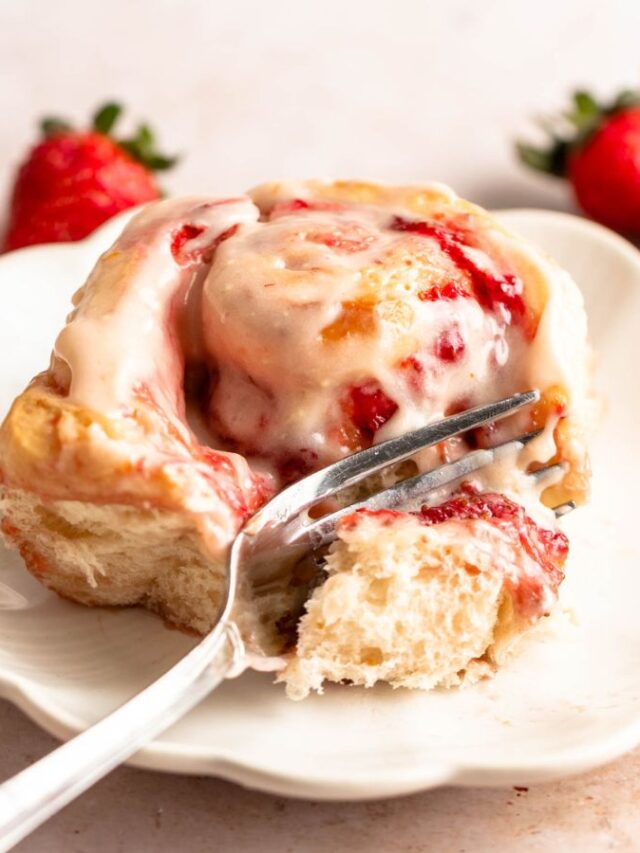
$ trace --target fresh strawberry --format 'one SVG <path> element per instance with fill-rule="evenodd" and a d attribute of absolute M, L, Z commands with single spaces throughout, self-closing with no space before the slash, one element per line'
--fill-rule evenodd
<path fill-rule="evenodd" d="M 153 134 L 146 125 L 140 126 L 134 139 L 116 140 L 110 135 L 121 112 L 119 104 L 108 103 L 95 114 L 91 129 L 86 131 L 73 130 L 66 122 L 47 118 L 40 124 L 44 138 L 31 151 L 19 169 L 12 194 L 8 226 L 3 245 L 4 252 L 37 243 L 74 241 L 83 238 L 108 219 L 123 210 L 161 197 L 153 172 L 170 168 L 176 160 L 156 153 Z"/>
<path fill-rule="evenodd" d="M 568 178 L 572 185 L 579 204 L 588 215 L 600 222 L 623 233 L 640 236 L 640 91 L 624 91 L 609 104 L 599 104 L 588 92 L 581 91 L 574 93 L 572 109 L 556 119 L 544 122 L 544 127 L 551 136 L 551 144 L 545 149 L 518 142 L 517 150 L 522 161 L 532 168 L 554 175 Z"/>

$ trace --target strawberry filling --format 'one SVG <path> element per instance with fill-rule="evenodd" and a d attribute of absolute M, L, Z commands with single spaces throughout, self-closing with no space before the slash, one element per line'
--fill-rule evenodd
<path fill-rule="evenodd" d="M 184 224 L 174 233 L 171 244 L 171 250 L 172 254 L 178 263 L 184 263 L 183 251 L 186 244 L 202 234 L 205 228 L 188 224 Z"/>
<path fill-rule="evenodd" d="M 382 527 L 390 527 L 397 521 L 410 515 L 426 526 L 435 526 L 453 520 L 461 522 L 472 522 L 483 521 L 495 526 L 507 537 L 518 550 L 522 550 L 540 570 L 535 572 L 519 570 L 505 573 L 505 584 L 519 613 L 528 618 L 535 618 L 546 613 L 549 592 L 555 595 L 564 576 L 563 567 L 568 555 L 568 539 L 561 531 L 543 528 L 534 522 L 523 507 L 503 495 L 495 493 L 481 493 L 469 484 L 463 484 L 459 493 L 446 502 L 436 506 L 423 506 L 420 511 L 407 513 L 393 510 L 358 510 L 341 521 L 341 528 L 352 529 L 365 518 L 372 518 Z"/>
<path fill-rule="evenodd" d="M 507 312 L 506 319 L 510 321 L 513 317 L 523 317 L 525 313 L 525 305 L 523 297 L 523 283 L 521 279 L 511 274 L 495 274 L 478 266 L 466 250 L 470 247 L 465 243 L 464 234 L 451 226 L 446 226 L 438 222 L 413 221 L 397 216 L 391 220 L 390 229 L 412 233 L 434 240 L 442 251 L 455 265 L 460 270 L 468 275 L 477 301 L 485 308 L 492 311 L 501 308 Z M 431 294 L 433 288 L 426 292 L 431 295 L 419 297 L 423 299 L 454 298 L 462 295 L 456 286 L 449 296 Z"/>
<path fill-rule="evenodd" d="M 397 403 L 388 397 L 377 382 L 371 380 L 350 388 L 343 403 L 343 408 L 367 444 L 371 444 L 376 433 L 394 414 L 398 408 Z"/>
<path fill-rule="evenodd" d="M 466 350 L 466 345 L 458 327 L 454 325 L 440 334 L 436 340 L 434 351 L 437 358 L 444 362 L 457 362 L 463 357 Z"/>
<path fill-rule="evenodd" d="M 196 291 L 194 303 L 202 298 L 203 322 L 189 325 L 182 345 L 204 348 L 206 356 L 188 353 L 212 379 L 195 396 L 212 435 L 228 450 L 267 461 L 282 484 L 294 481 L 346 454 L 373 445 L 379 430 L 404 406 L 415 423 L 423 410 L 446 411 L 448 387 L 454 390 L 471 375 L 486 376 L 485 362 L 491 362 L 497 320 L 502 330 L 525 311 L 521 280 L 512 275 L 495 273 L 489 255 L 484 262 L 471 230 L 442 220 L 414 221 L 369 211 L 367 207 L 289 197 L 264 210 L 254 226 L 227 229 L 212 242 L 196 217 L 180 224 L 172 234 L 171 253 L 182 268 L 213 261 L 201 294 Z M 432 259 L 438 250 L 454 263 L 455 271 L 442 275 L 443 258 Z M 234 233 L 219 261 L 212 256 L 218 244 Z M 280 354 L 293 344 L 295 356 L 289 360 Z M 367 380 L 351 384 L 349 375 L 369 376 Z M 368 250 L 362 260 L 341 257 Z M 436 246 L 422 246 L 419 237 L 435 241 Z M 429 306 L 460 300 L 458 306 Z M 446 383 L 440 379 L 450 367 Z"/>
<path fill-rule="evenodd" d="M 423 364 L 415 355 L 411 355 L 402 360 L 398 365 L 398 369 L 401 371 L 408 386 L 414 395 L 420 394 L 424 386 L 424 379 L 425 369 Z"/>
<path fill-rule="evenodd" d="M 283 485 L 286 485 L 296 481 L 308 475 L 318 468 L 318 453 L 304 448 L 294 454 L 279 460 L 277 466 L 280 479 Z"/>
<path fill-rule="evenodd" d="M 197 449 L 197 457 L 208 469 L 208 481 L 223 501 L 227 503 L 243 521 L 260 508 L 272 494 L 272 489 L 264 478 L 256 474 L 252 474 L 250 489 L 244 489 L 240 486 L 237 472 L 228 455 L 201 445 Z"/>
<path fill-rule="evenodd" d="M 199 240 L 206 231 L 204 227 L 184 223 L 173 235 L 171 245 L 171 252 L 178 266 L 191 266 L 201 263 L 210 263 L 216 248 L 225 240 L 232 236 L 237 230 L 237 225 L 232 226 L 210 240 Z"/>
<path fill-rule="evenodd" d="M 448 282 L 441 286 L 434 286 L 422 291 L 418 292 L 417 296 L 422 301 L 428 301 L 433 302 L 441 300 L 453 300 L 459 298 L 466 298 L 471 297 L 471 293 L 464 288 L 459 284 L 455 282 Z"/>
<path fill-rule="evenodd" d="M 278 202 L 272 207 L 269 216 L 270 220 L 304 211 L 338 211 L 343 209 L 342 205 L 333 202 L 311 201 L 307 201 L 299 198 L 295 198 Z"/>

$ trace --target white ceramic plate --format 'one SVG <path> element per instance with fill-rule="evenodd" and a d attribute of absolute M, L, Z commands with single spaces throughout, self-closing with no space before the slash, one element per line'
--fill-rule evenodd
<path fill-rule="evenodd" d="M 369 691 L 336 687 L 298 704 L 288 701 L 268 676 L 250 673 L 221 687 L 193 712 L 133 758 L 133 764 L 162 770 L 217 775 L 257 788 L 285 795 L 341 799 L 388 796 L 442 784 L 511 784 L 547 779 L 591 768 L 640 744 L 640 564 L 635 530 L 640 411 L 635 346 L 640 330 L 640 253 L 607 230 L 568 215 L 532 210 L 502 212 L 504 222 L 545 248 L 572 272 L 584 292 L 590 316 L 592 335 L 600 360 L 600 385 L 608 399 L 608 415 L 594 448 L 594 502 L 565 521 L 573 546 L 561 611 L 530 639 L 520 655 L 492 680 L 468 689 L 424 693 L 378 688 Z M 173 663 L 193 642 L 144 612 L 91 610 L 63 601 L 43 590 L 22 568 L 16 555 L 0 550 L 0 691 L 50 732 L 65 738 L 99 719 Z M 0 259 L 0 288 L 3 317 L 0 350 L 0 411 L 4 411 L 26 380 L 46 365 L 51 344 L 67 312 L 70 295 L 121 226 L 122 220 L 110 223 L 85 243 L 23 250 Z"/>

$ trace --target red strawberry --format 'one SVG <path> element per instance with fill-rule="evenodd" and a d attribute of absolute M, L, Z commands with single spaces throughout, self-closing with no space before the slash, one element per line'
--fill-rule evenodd
<path fill-rule="evenodd" d="M 119 105 L 110 102 L 95 114 L 91 130 L 78 132 L 59 120 L 45 119 L 41 125 L 44 139 L 33 148 L 19 169 L 13 189 L 8 226 L 3 245 L 5 251 L 37 243 L 74 241 L 83 238 L 108 219 L 123 210 L 161 197 L 153 172 L 171 167 L 176 160 L 156 154 L 152 133 L 146 125 L 140 126 L 135 138 L 118 141 L 109 136 L 122 110 Z"/>
<path fill-rule="evenodd" d="M 625 91 L 609 104 L 599 104 L 588 92 L 580 91 L 574 94 L 572 109 L 558 119 L 544 122 L 544 126 L 551 136 L 551 145 L 544 150 L 521 142 L 516 146 L 521 160 L 532 168 L 558 176 L 567 177 L 572 185 L 579 204 L 588 215 L 606 225 L 624 233 L 640 235 L 640 92 Z"/>

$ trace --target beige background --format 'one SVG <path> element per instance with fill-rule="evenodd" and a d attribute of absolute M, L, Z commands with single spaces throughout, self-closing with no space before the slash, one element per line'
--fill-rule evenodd
<path fill-rule="evenodd" d="M 0 0 L 0 90 L 3 121 L 0 133 L 0 199 L 6 195 L 10 173 L 33 137 L 34 117 L 57 112 L 80 121 L 103 99 L 114 96 L 128 103 L 132 119 L 152 119 L 168 152 L 183 152 L 182 164 L 164 183 L 171 192 L 229 192 L 275 176 L 357 176 L 407 181 L 427 178 L 448 181 L 460 191 L 489 206 L 542 206 L 571 209 L 570 197 L 560 184 L 525 174 L 513 160 L 509 140 L 527 129 L 529 116 L 561 105 L 568 88 L 585 83 L 604 93 L 639 81 L 640 3 L 631 0 L 423 0 L 234 0 L 108 0 Z M 640 850 L 640 752 L 605 769 L 574 780 L 532 787 L 529 791 L 445 789 L 392 801 L 362 804 L 303 803 L 255 794 L 216 780 L 167 776 L 128 769 L 119 770 L 22 845 L 24 851 L 325 851 L 559 851 Z M 6 703 L 0 703 L 0 777 L 8 776 L 52 747 L 54 742 Z"/>

